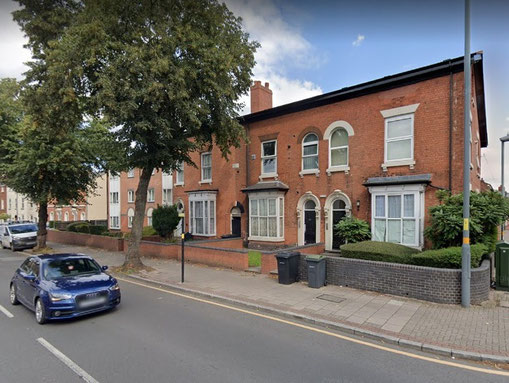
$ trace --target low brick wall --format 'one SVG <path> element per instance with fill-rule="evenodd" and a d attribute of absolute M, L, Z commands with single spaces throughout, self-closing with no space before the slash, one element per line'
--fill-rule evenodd
<path fill-rule="evenodd" d="M 326 256 L 326 274 L 327 284 L 338 285 L 419 299 L 438 303 L 453 304 L 461 304 L 461 269 L 445 269 L 353 259 L 338 257 Z M 490 283 L 490 264 L 489 260 L 484 260 L 480 267 L 471 270 L 471 304 L 478 304 L 489 299 Z M 307 281 L 307 264 L 305 260 L 306 254 L 301 254 L 299 274 L 301 280 Z"/>
<path fill-rule="evenodd" d="M 318 244 L 313 244 L 301 246 L 296 246 L 277 251 L 259 251 L 262 253 L 261 260 L 261 274 L 268 274 L 273 271 L 277 269 L 277 263 L 276 254 L 283 251 L 304 251 L 308 254 L 320 254 L 324 252 L 324 243 L 316 243 Z"/>
<path fill-rule="evenodd" d="M 73 232 L 52 230 L 48 230 L 47 239 L 48 241 L 66 244 L 100 248 L 111 251 L 123 251 L 124 247 L 124 240 L 120 238 L 116 238 L 112 237 Z"/>

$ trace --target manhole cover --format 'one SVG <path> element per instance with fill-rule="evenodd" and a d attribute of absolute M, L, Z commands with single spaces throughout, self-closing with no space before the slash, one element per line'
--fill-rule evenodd
<path fill-rule="evenodd" d="M 336 303 L 340 303 L 346 299 L 340 297 L 328 294 L 323 294 L 319 296 L 316 298 L 320 299 Z"/>

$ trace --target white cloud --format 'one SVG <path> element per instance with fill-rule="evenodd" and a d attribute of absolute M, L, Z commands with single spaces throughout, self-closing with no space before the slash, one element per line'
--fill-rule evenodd
<path fill-rule="evenodd" d="M 509 121 L 509 115 L 507 118 L 506 116 L 506 121 Z"/>
<path fill-rule="evenodd" d="M 287 75 L 288 69 L 292 67 L 303 68 L 316 68 L 320 66 L 323 60 L 314 50 L 311 44 L 302 36 L 298 30 L 284 21 L 280 11 L 271 0 L 226 0 L 227 6 L 235 15 L 242 17 L 244 27 L 252 39 L 257 40 L 261 45 L 255 54 L 256 64 L 253 70 L 253 78 L 260 81 L 270 83 L 270 87 L 273 91 L 273 107 L 321 94 L 322 90 L 319 86 L 311 82 L 299 79 L 291 78 Z M 241 100 L 245 105 L 242 113 L 250 113 L 249 97 L 245 96 Z"/>
<path fill-rule="evenodd" d="M 356 47 L 360 46 L 363 41 L 365 40 L 365 36 L 360 34 L 358 35 L 356 40 L 352 42 L 352 45 Z"/>
<path fill-rule="evenodd" d="M 29 60 L 31 56 L 29 50 L 22 47 L 26 43 L 26 39 L 16 23 L 12 19 L 11 12 L 17 9 L 17 4 L 10 1 L 8 2 L 1 2 L 0 7 L 0 33 L 2 37 L 0 41 L 0 52 L 2 52 L 2 60 L 0 60 L 0 77 L 13 77 L 21 79 L 23 73 L 29 69 L 23 63 Z"/>

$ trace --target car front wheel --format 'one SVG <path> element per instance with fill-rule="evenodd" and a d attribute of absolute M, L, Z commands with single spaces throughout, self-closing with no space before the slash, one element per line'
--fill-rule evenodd
<path fill-rule="evenodd" d="M 18 298 L 17 300 L 17 296 L 16 289 L 14 283 L 12 283 L 10 287 L 10 303 L 13 305 L 18 305 L 19 303 Z"/>
<path fill-rule="evenodd" d="M 42 302 L 40 298 L 38 298 L 35 305 L 35 317 L 38 324 L 44 324 L 46 321 L 46 317 L 44 305 Z"/>
<path fill-rule="evenodd" d="M 14 243 L 11 242 L 11 249 L 14 253 L 16 250 L 14 246 Z"/>

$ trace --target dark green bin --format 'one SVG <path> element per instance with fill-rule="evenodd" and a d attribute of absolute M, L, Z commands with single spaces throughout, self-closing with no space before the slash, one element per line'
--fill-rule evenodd
<path fill-rule="evenodd" d="M 496 278 L 496 286 L 497 290 L 502 290 L 509 291 L 509 243 L 503 242 L 499 242 L 496 246 L 495 258 Z"/>

